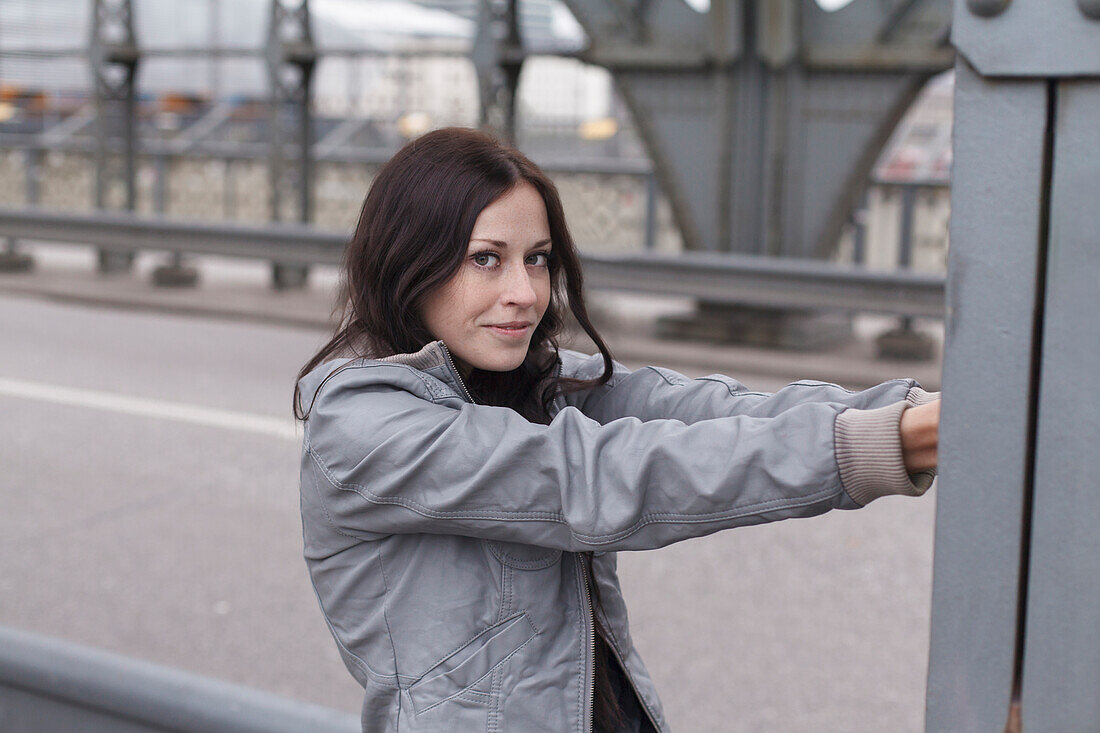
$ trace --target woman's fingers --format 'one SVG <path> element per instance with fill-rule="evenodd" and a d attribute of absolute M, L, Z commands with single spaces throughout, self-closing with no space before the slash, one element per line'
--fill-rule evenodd
<path fill-rule="evenodd" d="M 938 432 L 940 412 L 940 400 L 906 409 L 902 416 L 899 428 L 904 464 L 909 473 L 935 468 L 938 460 Z"/>

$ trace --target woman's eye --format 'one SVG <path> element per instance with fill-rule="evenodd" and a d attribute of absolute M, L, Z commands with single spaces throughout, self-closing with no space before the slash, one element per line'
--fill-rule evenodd
<path fill-rule="evenodd" d="M 499 256 L 494 253 L 488 252 L 481 252 L 472 256 L 472 261 L 477 265 L 483 267 L 491 267 L 496 265 L 499 261 Z"/>
<path fill-rule="evenodd" d="M 548 266 L 550 256 L 548 252 L 539 252 L 531 255 L 527 258 L 527 264 L 542 267 Z"/>

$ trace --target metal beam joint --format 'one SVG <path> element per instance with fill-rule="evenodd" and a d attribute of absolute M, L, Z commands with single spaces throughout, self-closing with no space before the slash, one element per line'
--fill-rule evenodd
<path fill-rule="evenodd" d="M 952 34 L 953 44 L 980 74 L 987 77 L 1026 78 L 1058 78 L 1100 75 L 1100 24 L 1095 20 L 1100 14 L 1100 3 L 1077 2 L 1069 0 L 955 0 L 955 18 Z M 1089 12 L 1094 5 L 1097 9 L 1097 16 Z"/>

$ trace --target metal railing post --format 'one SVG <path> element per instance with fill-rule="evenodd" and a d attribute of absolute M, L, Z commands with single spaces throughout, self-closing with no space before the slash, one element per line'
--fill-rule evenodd
<path fill-rule="evenodd" d="M 34 264 L 34 258 L 28 253 L 20 251 L 18 240 L 13 237 L 5 237 L 0 248 L 0 272 L 12 273 L 32 271 Z M 30 206 L 37 205 L 40 195 L 40 189 L 39 166 L 41 154 L 41 149 L 30 147 L 24 151 L 24 192 L 26 203 Z"/>
<path fill-rule="evenodd" d="M 866 189 L 861 196 L 859 204 L 853 213 L 852 219 L 853 233 L 853 263 L 859 265 L 865 264 L 866 259 L 866 235 L 868 212 L 868 193 Z"/>
<path fill-rule="evenodd" d="M 24 152 L 25 184 L 25 200 L 28 205 L 35 206 L 39 204 L 41 196 L 41 167 L 43 152 L 41 148 L 29 147 Z"/>
<path fill-rule="evenodd" d="M 97 209 L 120 208 L 132 211 L 136 208 L 136 157 L 138 128 L 136 122 L 136 74 L 140 59 L 135 33 L 131 0 L 93 0 L 91 39 L 89 49 L 96 103 L 96 129 L 94 204 Z M 128 271 L 132 266 L 135 252 L 102 247 L 98 252 L 98 268 L 103 273 Z M 111 121 L 121 120 L 122 161 L 120 166 L 113 158 Z M 124 188 L 124 200 L 121 207 L 113 206 L 110 198 L 113 188 L 119 184 Z"/>
<path fill-rule="evenodd" d="M 657 212 L 657 198 L 659 192 L 655 173 L 651 171 L 646 175 L 645 182 L 646 190 L 644 243 L 646 252 L 653 252 L 656 248 Z"/>
<path fill-rule="evenodd" d="M 913 263 L 913 242 L 914 210 L 916 201 L 917 189 L 911 185 L 902 185 L 901 190 L 901 214 L 900 235 L 898 257 L 898 267 L 903 270 L 910 269 Z M 901 321 L 900 328 L 904 331 L 912 332 L 912 318 L 904 317 Z"/>
<path fill-rule="evenodd" d="M 184 264 L 183 252 L 175 251 L 167 263 L 153 269 L 152 278 L 154 285 L 170 287 L 192 287 L 198 284 L 198 269 Z M 170 191 L 169 184 L 171 158 L 169 153 L 162 151 L 154 155 L 154 165 L 155 173 L 153 199 L 154 211 L 160 216 L 167 214 Z"/>
<path fill-rule="evenodd" d="M 932 358 L 935 350 L 935 344 L 932 338 L 913 329 L 913 317 L 904 314 L 896 327 L 876 337 L 877 352 L 881 358 L 924 361 Z M 897 261 L 898 271 L 903 272 L 912 270 L 914 214 L 919 184 L 912 182 L 901 182 L 891 184 L 892 191 L 898 195 L 900 204 Z"/>
<path fill-rule="evenodd" d="M 304 223 L 311 221 L 313 205 L 313 160 L 311 107 L 312 95 L 312 78 L 318 54 L 313 41 L 309 0 L 291 0 L 298 4 L 295 8 L 281 0 L 271 0 L 266 50 L 267 73 L 271 92 L 269 117 L 270 131 L 269 164 L 270 192 L 270 216 L 273 221 L 283 220 L 282 187 L 287 184 L 298 189 L 298 220 Z M 279 289 L 305 286 L 308 276 L 308 268 L 275 261 L 272 265 L 273 286 Z M 289 107 L 295 109 L 297 120 L 297 147 L 292 169 L 288 164 L 283 133 L 283 119 Z"/>

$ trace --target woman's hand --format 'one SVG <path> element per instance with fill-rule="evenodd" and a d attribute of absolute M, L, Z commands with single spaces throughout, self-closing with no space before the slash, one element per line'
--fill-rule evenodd
<path fill-rule="evenodd" d="M 909 474 L 935 468 L 938 461 L 938 432 L 940 412 L 940 399 L 925 404 L 908 408 L 902 414 L 899 428 L 904 465 Z"/>

